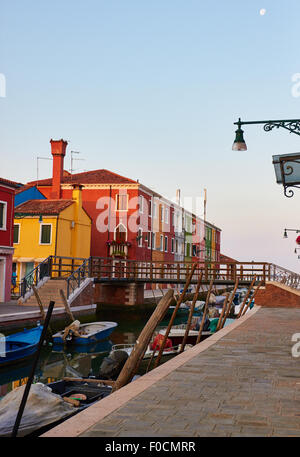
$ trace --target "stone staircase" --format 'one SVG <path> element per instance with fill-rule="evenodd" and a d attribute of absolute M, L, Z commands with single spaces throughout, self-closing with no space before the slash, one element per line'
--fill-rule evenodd
<path fill-rule="evenodd" d="M 39 295 L 42 303 L 44 307 L 48 305 L 51 300 L 55 301 L 55 307 L 64 307 L 64 305 L 60 293 L 60 289 L 62 289 L 67 297 L 67 281 L 63 279 L 49 279 L 49 280 L 42 285 L 42 286 L 37 289 Z M 23 305 L 34 306 L 38 305 L 34 292 L 25 302 L 22 302 Z"/>

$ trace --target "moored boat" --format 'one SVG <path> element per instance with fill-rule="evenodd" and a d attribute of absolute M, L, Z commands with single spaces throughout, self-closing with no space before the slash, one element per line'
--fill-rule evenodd
<path fill-rule="evenodd" d="M 66 336 L 64 330 L 57 333 L 53 335 L 53 344 L 65 344 L 66 342 L 71 343 L 77 345 L 84 345 L 94 343 L 108 338 L 118 324 L 115 322 L 102 321 L 104 322 L 97 322 L 84 324 L 80 324 L 77 332 L 70 331 Z"/>
<path fill-rule="evenodd" d="M 25 329 L 21 332 L 9 335 L 1 338 L 0 345 L 0 368 L 4 366 L 22 361 L 33 355 L 36 352 L 43 328 L 44 326 L 40 325 L 31 329 Z"/>
<path fill-rule="evenodd" d="M 38 436 L 85 409 L 110 394 L 112 389 L 111 385 L 104 384 L 104 382 L 87 379 L 65 380 L 64 379 L 46 385 L 41 383 L 32 384 L 26 406 L 18 432 L 18 436 Z M 8 393 L 0 402 L 0 437 L 10 436 L 13 427 L 25 386 L 22 386 Z"/>

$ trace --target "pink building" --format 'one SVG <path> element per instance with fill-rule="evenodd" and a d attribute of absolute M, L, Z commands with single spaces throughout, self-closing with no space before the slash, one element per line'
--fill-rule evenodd
<path fill-rule="evenodd" d="M 14 211 L 14 199 L 15 189 L 19 187 L 19 184 L 2 178 L 0 178 L 0 303 L 8 301 L 11 299 L 12 262 L 13 252 L 13 233 Z"/>

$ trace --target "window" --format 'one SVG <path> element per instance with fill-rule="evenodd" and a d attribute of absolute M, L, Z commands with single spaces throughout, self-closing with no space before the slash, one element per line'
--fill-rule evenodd
<path fill-rule="evenodd" d="M 165 252 L 168 252 L 168 238 L 169 237 L 165 236 L 164 244 L 164 248 Z"/>
<path fill-rule="evenodd" d="M 148 213 L 149 217 L 152 217 L 152 202 L 151 198 L 148 202 Z"/>
<path fill-rule="evenodd" d="M 19 244 L 20 240 L 20 224 L 14 224 L 13 229 L 13 243 L 15 244 Z"/>
<path fill-rule="evenodd" d="M 171 252 L 174 253 L 174 238 L 172 238 L 171 241 Z"/>
<path fill-rule="evenodd" d="M 171 215 L 171 222 L 173 228 L 174 226 L 174 212 L 172 212 Z"/>
<path fill-rule="evenodd" d="M 126 194 L 117 194 L 116 197 L 116 210 L 119 211 L 127 211 L 128 207 L 128 195 Z"/>
<path fill-rule="evenodd" d="M 176 238 L 175 243 L 175 253 L 178 254 L 178 241 Z"/>
<path fill-rule="evenodd" d="M 164 208 L 161 204 L 160 209 L 160 219 L 162 223 L 164 220 Z"/>
<path fill-rule="evenodd" d="M 6 230 L 6 222 L 7 206 L 7 202 L 0 201 L 0 230 Z"/>
<path fill-rule="evenodd" d="M 185 252 L 186 257 L 189 257 L 190 255 L 190 243 L 187 243 L 187 241 L 185 246 L 186 250 L 186 254 Z"/>
<path fill-rule="evenodd" d="M 142 237 L 142 230 L 140 227 L 138 230 L 138 246 L 141 247 L 142 247 L 142 240 L 143 242 Z"/>
<path fill-rule="evenodd" d="M 115 232 L 115 240 L 120 243 L 125 243 L 127 239 L 127 231 L 126 227 L 122 224 L 121 223 L 116 227 Z"/>
<path fill-rule="evenodd" d="M 143 197 L 141 194 L 139 197 L 139 212 L 142 213 L 143 213 Z"/>
<path fill-rule="evenodd" d="M 192 245 L 192 254 L 193 256 L 197 256 L 197 246 L 196 245 Z"/>
<path fill-rule="evenodd" d="M 157 214 L 157 205 L 154 201 L 153 208 L 153 217 L 155 218 Z"/>
<path fill-rule="evenodd" d="M 155 250 L 156 248 L 156 235 L 153 231 L 152 233 L 152 249 Z"/>
<path fill-rule="evenodd" d="M 160 251 L 163 251 L 164 243 L 164 238 L 162 234 L 160 237 Z"/>
<path fill-rule="evenodd" d="M 41 224 L 40 227 L 40 244 L 51 244 L 51 240 L 52 224 Z"/>
<path fill-rule="evenodd" d="M 169 221 L 169 208 L 166 207 L 165 210 L 165 222 L 168 223 Z"/>
<path fill-rule="evenodd" d="M 150 231 L 148 233 L 148 248 L 151 249 L 151 243 L 152 235 Z"/>

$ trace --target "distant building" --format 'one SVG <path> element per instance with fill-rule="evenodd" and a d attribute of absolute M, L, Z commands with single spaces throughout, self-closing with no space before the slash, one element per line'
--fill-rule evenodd
<path fill-rule="evenodd" d="M 27 185 L 20 187 L 16 190 L 15 197 L 15 206 L 17 206 L 29 200 L 46 199 L 46 197 L 38 190 L 36 186 L 25 186 Z"/>
<path fill-rule="evenodd" d="M 12 276 L 12 258 L 14 249 L 13 246 L 13 231 L 14 209 L 14 197 L 15 191 L 19 186 L 20 184 L 0 177 L 0 302 L 5 302 L 11 300 Z"/>

